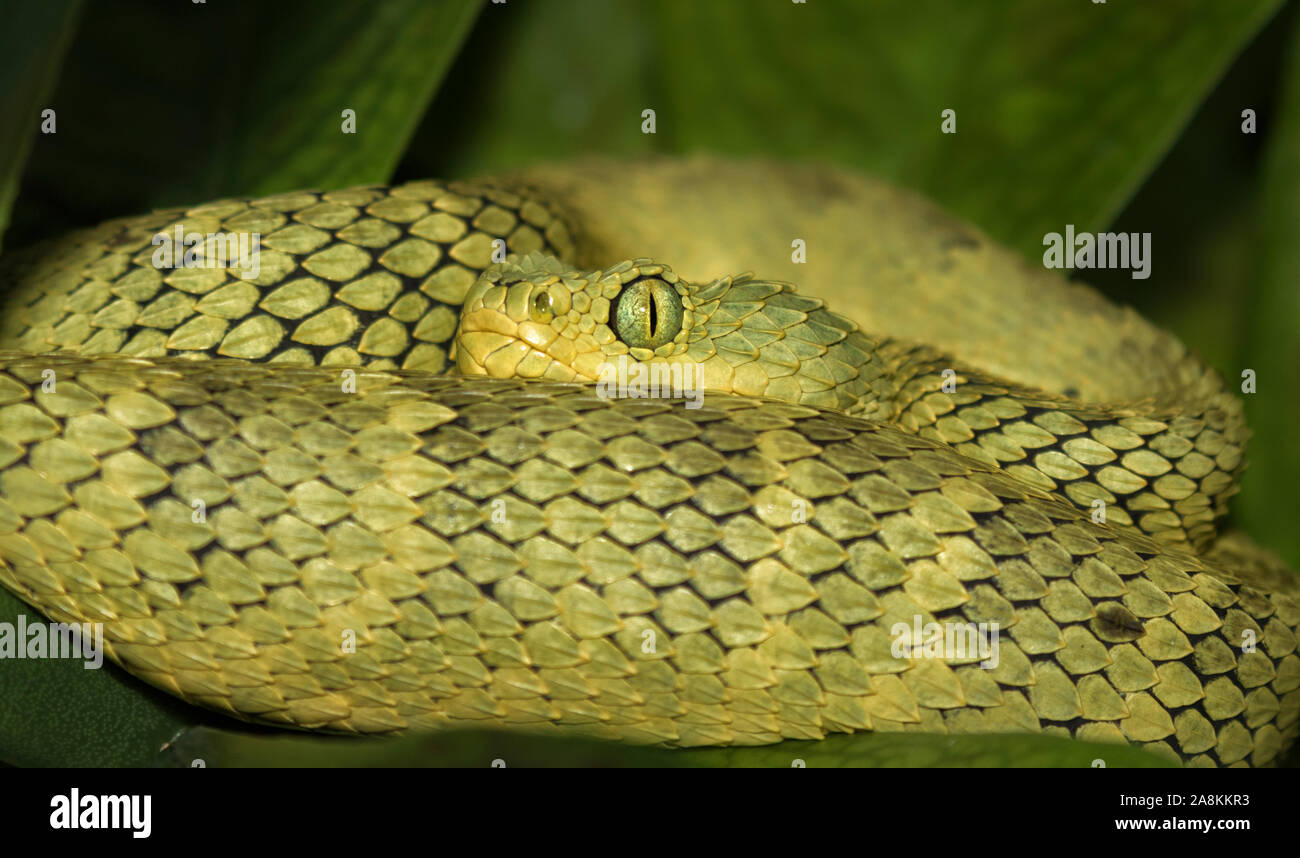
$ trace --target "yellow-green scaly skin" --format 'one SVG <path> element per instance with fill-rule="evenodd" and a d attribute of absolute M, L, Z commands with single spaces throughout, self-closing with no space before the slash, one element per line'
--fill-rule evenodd
<path fill-rule="evenodd" d="M 679 745 L 763 743 L 851 730 L 1040 731 L 1144 745 L 1194 764 L 1270 764 L 1294 740 L 1300 716 L 1299 602 L 1294 576 L 1245 541 L 1214 541 L 1214 522 L 1234 488 L 1247 434 L 1236 402 L 1200 363 L 1152 335 L 1182 391 L 1103 407 L 1059 398 L 945 358 L 942 351 L 866 334 L 783 284 L 744 277 L 684 283 L 704 334 L 683 345 L 727 360 L 735 383 L 688 410 L 679 399 L 602 398 L 590 384 L 449 375 L 458 312 L 500 238 L 505 252 L 580 258 L 592 249 L 563 194 L 536 199 L 480 185 L 423 183 L 232 202 L 114 222 L 4 259 L 0 371 L 0 583 L 55 620 L 103 622 L 112 657 L 137 675 L 192 702 L 268 723 L 365 733 L 482 722 Z M 156 270 L 150 238 L 180 221 L 188 231 L 261 233 L 261 276 L 248 282 L 223 269 Z M 890 652 L 895 623 L 999 623 L 998 666 L 982 669 L 979 658 L 898 658 Z M 613 289 L 607 272 L 570 272 L 568 289 Z M 798 352 L 810 375 L 784 375 L 784 350 Z M 574 326 L 610 346 L 595 316 Z"/>

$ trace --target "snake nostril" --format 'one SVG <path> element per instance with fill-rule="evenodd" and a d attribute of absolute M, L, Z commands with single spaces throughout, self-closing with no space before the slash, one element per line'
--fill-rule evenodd
<path fill-rule="evenodd" d="M 533 311 L 533 315 L 536 321 L 543 322 L 549 322 L 553 316 L 554 308 L 554 302 L 549 290 L 541 290 L 535 294 L 532 304 Z"/>

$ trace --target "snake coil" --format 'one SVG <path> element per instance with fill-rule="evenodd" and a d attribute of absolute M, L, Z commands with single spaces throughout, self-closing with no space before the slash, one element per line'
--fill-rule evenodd
<path fill-rule="evenodd" d="M 218 202 L 109 222 L 4 258 L 0 369 L 0 583 L 55 621 L 104 623 L 108 654 L 132 673 L 183 699 L 243 718 L 309 729 L 379 732 L 477 722 L 678 745 L 757 744 L 843 731 L 1038 732 L 1142 745 L 1194 765 L 1271 764 L 1300 731 L 1300 589 L 1289 570 L 1242 538 L 1215 532 L 1242 466 L 1247 433 L 1236 398 L 1176 340 L 1087 290 L 1029 270 L 967 228 L 885 186 L 831 171 L 696 161 L 544 167 L 487 184 L 430 182 Z M 699 409 L 670 399 L 598 396 L 595 371 L 618 356 L 697 371 L 705 389 Z M 214 245 L 200 242 L 190 266 L 159 269 L 154 238 L 181 226 L 183 233 L 260 235 L 258 275 L 204 265 Z M 898 627 L 999 628 L 995 663 L 979 652 L 898 652 Z M 824 261 L 790 268 L 788 234 L 814 236 Z M 748 268 L 803 284 L 728 275 Z"/>

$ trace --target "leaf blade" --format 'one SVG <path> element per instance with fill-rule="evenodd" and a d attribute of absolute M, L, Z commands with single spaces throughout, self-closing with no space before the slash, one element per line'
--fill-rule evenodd
<path fill-rule="evenodd" d="M 0 240 L 4 236 L 25 166 L 39 127 L 41 104 L 47 104 L 64 55 L 76 31 L 81 9 L 81 0 L 50 0 L 44 3 L 23 3 L 7 12 L 6 26 L 0 30 L 0 57 L 7 58 L 0 68 L 0 220 Z"/>

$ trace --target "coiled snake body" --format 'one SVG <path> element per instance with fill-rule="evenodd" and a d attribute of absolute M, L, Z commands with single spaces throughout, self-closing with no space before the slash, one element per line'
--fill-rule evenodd
<path fill-rule="evenodd" d="M 0 583 L 54 620 L 103 623 L 112 659 L 178 697 L 241 717 L 309 729 L 378 732 L 476 722 L 677 745 L 756 744 L 844 731 L 1043 732 L 1138 744 L 1196 765 L 1273 763 L 1300 730 L 1300 600 L 1294 575 L 1241 537 L 1215 538 L 1248 437 L 1236 398 L 1173 338 L 1089 291 L 1027 267 L 929 206 L 862 178 L 826 170 L 699 160 L 539 168 L 484 184 L 428 182 L 222 202 L 111 222 L 5 258 L 0 368 Z M 153 238 L 179 224 L 186 233 L 258 233 L 263 244 L 256 278 L 218 267 L 157 268 Z M 705 388 L 701 406 L 592 385 L 619 359 L 681 370 Z M 898 649 L 899 627 L 1000 630 L 993 665 L 985 653 Z M 795 240 L 806 244 L 808 263 L 791 261 Z"/>

